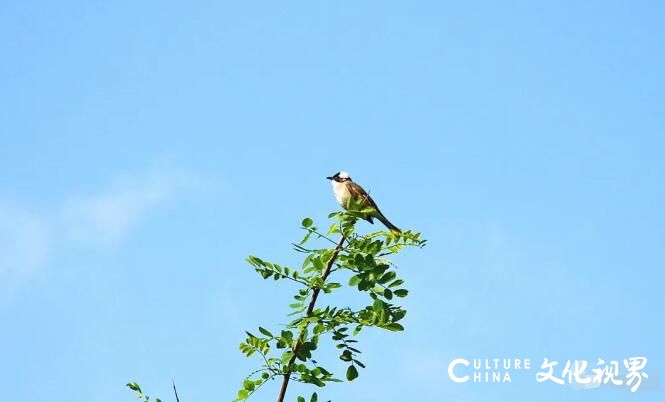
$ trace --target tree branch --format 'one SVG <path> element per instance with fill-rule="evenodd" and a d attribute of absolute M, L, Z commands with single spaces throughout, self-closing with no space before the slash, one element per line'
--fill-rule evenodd
<path fill-rule="evenodd" d="M 304 328 L 300 333 L 297 341 L 293 349 L 293 355 L 289 362 L 286 373 L 284 373 L 284 377 L 277 401 L 279 402 L 283 402 L 289 382 L 291 373 L 290 368 L 295 361 L 305 330 Z M 346 238 L 343 233 L 324 269 L 322 276 L 322 280 L 324 283 L 331 272 L 332 267 L 340 252 L 343 248 Z M 314 310 L 317 299 L 320 292 L 320 288 L 314 286 L 312 295 L 306 312 L 306 316 L 311 316 Z"/>
<path fill-rule="evenodd" d="M 176 402 L 180 402 L 175 383 L 173 378 L 172 377 L 172 382 L 174 393 L 175 394 Z"/>

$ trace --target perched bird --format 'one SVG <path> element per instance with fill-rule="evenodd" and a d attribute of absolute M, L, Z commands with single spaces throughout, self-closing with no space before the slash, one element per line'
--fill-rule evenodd
<path fill-rule="evenodd" d="M 354 182 L 352 180 L 347 172 L 341 171 L 326 179 L 331 180 L 334 193 L 336 200 L 340 203 L 343 208 L 348 209 L 349 205 L 349 200 L 352 198 L 362 204 L 363 208 L 372 207 L 375 211 L 366 218 L 370 223 L 373 223 L 373 218 L 377 219 L 385 225 L 388 229 L 400 232 L 402 231 L 394 225 L 383 215 L 374 201 L 361 186 Z"/>

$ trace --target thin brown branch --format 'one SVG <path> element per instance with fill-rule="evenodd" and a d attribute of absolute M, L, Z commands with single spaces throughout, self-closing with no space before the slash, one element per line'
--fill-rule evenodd
<path fill-rule="evenodd" d="M 293 355 L 290 360 L 287 367 L 287 371 L 284 375 L 282 384 L 277 401 L 279 402 L 283 402 L 285 397 L 291 374 L 290 369 L 291 365 L 295 362 L 296 356 L 301 344 L 302 337 L 304 336 L 305 328 L 300 333 L 296 342 L 293 348 Z M 342 235 L 327 263 L 322 275 L 322 280 L 324 283 L 331 272 L 332 267 L 340 252 L 343 248 L 346 237 L 342 233 Z M 320 292 L 320 288 L 314 287 L 310 301 L 305 315 L 310 317 L 314 310 L 317 299 Z"/>

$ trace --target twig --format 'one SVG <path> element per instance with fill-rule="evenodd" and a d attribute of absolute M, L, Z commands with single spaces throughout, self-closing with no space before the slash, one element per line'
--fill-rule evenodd
<path fill-rule="evenodd" d="M 176 400 L 176 402 L 180 402 L 179 399 L 175 383 L 173 377 L 172 379 L 172 383 L 175 396 Z"/>
<path fill-rule="evenodd" d="M 293 349 L 293 355 L 290 360 L 287 367 L 287 371 L 284 375 L 282 384 L 277 401 L 278 402 L 283 402 L 289 382 L 291 373 L 290 370 L 291 365 L 295 362 L 296 356 L 301 344 L 302 337 L 304 336 L 305 328 L 300 333 Z M 331 269 L 340 252 L 343 248 L 346 237 L 343 233 L 324 269 L 322 276 L 322 282 L 326 282 L 325 281 L 331 272 Z M 310 317 L 313 312 L 320 291 L 320 287 L 314 287 L 312 295 L 305 315 Z"/>

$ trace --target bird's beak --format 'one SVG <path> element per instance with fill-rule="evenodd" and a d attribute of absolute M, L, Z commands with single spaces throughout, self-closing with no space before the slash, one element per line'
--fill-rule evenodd
<path fill-rule="evenodd" d="M 333 177 L 329 176 L 330 177 L 326 177 L 326 179 L 331 180 L 333 180 Z"/>

